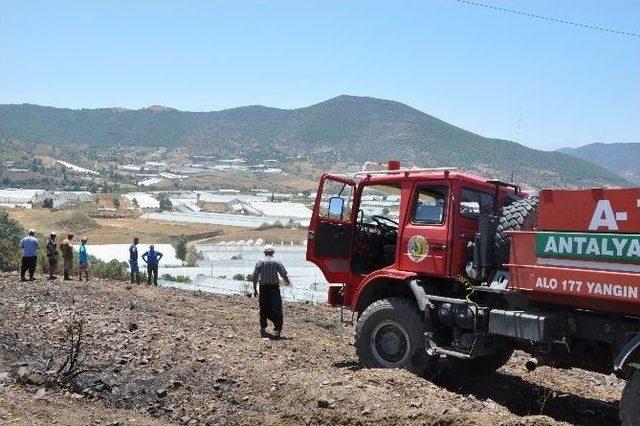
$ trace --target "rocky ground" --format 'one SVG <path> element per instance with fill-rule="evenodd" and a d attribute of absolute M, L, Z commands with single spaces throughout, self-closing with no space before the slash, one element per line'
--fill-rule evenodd
<path fill-rule="evenodd" d="M 518 354 L 496 374 L 479 381 L 466 381 L 447 372 L 445 367 L 431 382 L 404 371 L 362 369 L 358 364 L 352 342 L 353 326 L 339 323 L 339 311 L 325 307 L 286 302 L 284 339 L 279 340 L 261 339 L 257 330 L 257 300 L 238 296 L 223 296 L 164 288 L 132 287 L 125 283 L 94 280 L 88 284 L 75 282 L 18 282 L 16 275 L 0 275 L 0 425 L 45 424 L 83 425 L 88 424 L 374 424 L 498 425 L 617 424 L 617 407 L 623 383 L 613 377 L 576 370 L 562 371 L 541 367 L 531 374 L 524 371 L 525 354 Z M 71 353 L 71 346 L 79 350 L 79 357 Z"/>

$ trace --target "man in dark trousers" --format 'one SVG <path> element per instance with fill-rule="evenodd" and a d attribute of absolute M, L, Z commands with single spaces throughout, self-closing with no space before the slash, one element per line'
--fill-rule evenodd
<path fill-rule="evenodd" d="M 62 252 L 63 262 L 63 272 L 65 281 L 71 280 L 71 275 L 73 267 L 73 256 L 74 258 L 73 249 L 73 240 L 74 236 L 72 233 L 68 233 L 66 239 L 64 239 L 60 246 Z"/>
<path fill-rule="evenodd" d="M 280 337 L 283 324 L 282 300 L 279 286 L 280 276 L 288 286 L 292 284 L 282 263 L 274 258 L 274 249 L 272 245 L 267 245 L 264 250 L 265 258 L 257 263 L 254 270 L 253 279 L 254 297 L 259 297 L 260 323 L 260 331 L 262 336 L 266 336 L 267 319 L 274 323 L 274 334 L 276 338 Z M 259 282 L 259 294 L 257 286 Z"/>
<path fill-rule="evenodd" d="M 134 282 L 134 278 L 137 284 L 140 284 L 140 273 L 138 263 L 138 251 L 137 246 L 139 242 L 139 238 L 134 236 L 133 243 L 130 245 L 129 250 L 130 257 L 129 260 L 130 270 L 131 284 L 135 283 Z"/>
<path fill-rule="evenodd" d="M 36 269 L 37 259 L 37 254 L 39 247 L 39 241 L 35 236 L 35 232 L 32 228 L 28 233 L 21 241 L 21 247 L 23 251 L 23 255 L 21 267 L 21 281 L 26 281 L 26 272 L 29 271 L 29 281 L 35 281 L 34 274 Z"/>
<path fill-rule="evenodd" d="M 159 262 L 163 255 L 161 252 L 155 251 L 154 245 L 150 245 L 148 251 L 141 256 L 143 260 L 147 265 L 147 284 L 151 285 L 153 274 L 153 283 L 156 287 L 158 284 L 157 280 L 158 278 L 158 268 Z"/>
<path fill-rule="evenodd" d="M 46 246 L 46 254 L 48 259 L 49 267 L 49 280 L 53 280 L 57 279 L 56 272 L 59 254 L 56 239 L 57 235 L 55 232 L 51 232 L 49 239 Z"/>

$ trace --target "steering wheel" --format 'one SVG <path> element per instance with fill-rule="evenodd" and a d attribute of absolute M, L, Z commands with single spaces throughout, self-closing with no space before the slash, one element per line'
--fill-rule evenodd
<path fill-rule="evenodd" d="M 386 234 L 392 232 L 397 231 L 399 224 L 398 222 L 385 216 L 377 215 L 372 215 L 371 220 L 375 222 L 382 230 Z"/>

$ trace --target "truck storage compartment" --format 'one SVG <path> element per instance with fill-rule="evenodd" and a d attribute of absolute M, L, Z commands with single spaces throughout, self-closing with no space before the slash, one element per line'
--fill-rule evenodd
<path fill-rule="evenodd" d="M 599 256 L 595 259 L 585 260 L 574 254 L 570 255 L 565 253 L 561 256 L 551 256 L 544 251 L 548 244 L 540 245 L 538 240 L 547 241 L 550 233 L 542 231 L 519 231 L 511 233 L 511 249 L 509 268 L 509 289 L 526 292 L 531 301 L 557 305 L 563 305 L 603 312 L 612 312 L 630 315 L 640 315 L 640 264 L 627 260 L 623 262 L 610 261 Z M 569 233 L 557 233 L 557 244 L 563 244 L 575 236 Z M 618 245 L 631 240 L 625 235 L 615 241 Z M 592 249 L 605 247 L 600 239 L 599 246 L 591 245 Z M 583 245 L 587 247 L 588 238 L 584 237 Z M 629 242 L 625 246 L 635 249 Z M 602 236 L 607 234 L 584 234 Z"/>
<path fill-rule="evenodd" d="M 490 311 L 489 324 L 489 332 L 493 334 L 520 339 L 524 339 L 539 342 L 548 342 L 558 335 L 558 331 L 561 329 L 563 318 L 559 315 L 546 313 L 542 314 L 538 314 L 522 311 L 494 309 Z"/>

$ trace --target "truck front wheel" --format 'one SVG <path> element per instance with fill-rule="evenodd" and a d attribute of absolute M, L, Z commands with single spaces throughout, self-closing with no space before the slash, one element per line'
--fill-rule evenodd
<path fill-rule="evenodd" d="M 371 368 L 403 368 L 420 375 L 426 373 L 434 363 L 434 357 L 428 356 L 425 350 L 425 330 L 424 321 L 421 317 L 415 303 L 408 299 L 395 297 L 376 301 L 365 309 L 356 326 L 356 351 L 361 363 L 365 366 Z"/>
<path fill-rule="evenodd" d="M 635 370 L 629 378 L 623 392 L 620 404 L 620 418 L 622 426 L 630 426 L 637 425 L 640 420 L 640 370 Z"/>

